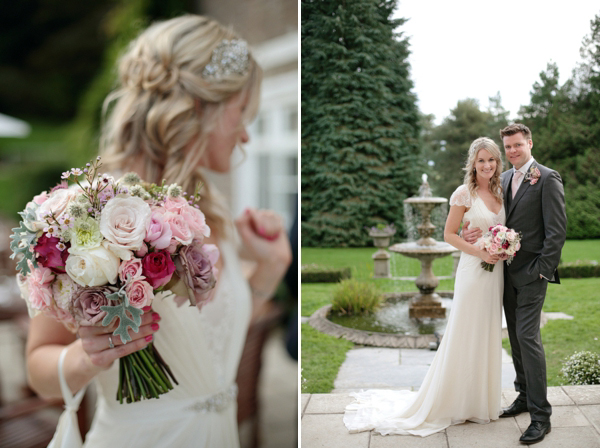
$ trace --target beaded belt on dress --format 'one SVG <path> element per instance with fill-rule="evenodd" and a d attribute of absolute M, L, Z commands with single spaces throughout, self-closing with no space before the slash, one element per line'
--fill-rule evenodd
<path fill-rule="evenodd" d="M 226 409 L 236 400 L 238 391 L 237 384 L 232 384 L 228 389 L 204 399 L 196 401 L 192 405 L 185 408 L 192 411 L 203 413 L 212 412 L 220 412 Z"/>

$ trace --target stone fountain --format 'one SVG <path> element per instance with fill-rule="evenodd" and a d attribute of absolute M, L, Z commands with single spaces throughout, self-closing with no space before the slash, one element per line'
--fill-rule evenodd
<path fill-rule="evenodd" d="M 439 295 L 434 292 L 439 284 L 439 279 L 433 274 L 432 264 L 435 259 L 449 255 L 456 251 L 456 248 L 444 242 L 437 242 L 432 236 L 436 227 L 431 223 L 430 215 L 434 207 L 447 202 L 447 199 L 439 197 L 432 197 L 432 193 L 427 180 L 427 175 L 423 174 L 422 178 L 423 182 L 420 187 L 418 196 L 405 199 L 404 203 L 409 204 L 419 210 L 422 219 L 417 228 L 420 238 L 415 242 L 411 242 L 395 244 L 389 247 L 390 251 L 398 253 L 408 257 L 420 259 L 421 265 L 421 272 L 415 283 L 420 292 L 413 299 L 409 309 L 409 317 L 414 318 L 444 318 L 446 310 L 442 305 Z"/>

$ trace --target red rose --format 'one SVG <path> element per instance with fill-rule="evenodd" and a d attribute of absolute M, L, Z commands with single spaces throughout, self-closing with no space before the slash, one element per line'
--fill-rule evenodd
<path fill-rule="evenodd" d="M 37 262 L 41 265 L 52 270 L 54 272 L 60 274 L 65 274 L 65 264 L 69 254 L 66 249 L 62 251 L 58 249 L 57 244 L 61 241 L 56 237 L 49 237 L 44 233 L 38 240 L 34 250 L 37 254 Z"/>
<path fill-rule="evenodd" d="M 162 250 L 163 251 L 151 252 L 144 256 L 142 260 L 142 272 L 145 277 L 147 282 L 155 289 L 157 289 L 169 282 L 175 270 L 175 266 L 168 251 Z"/>

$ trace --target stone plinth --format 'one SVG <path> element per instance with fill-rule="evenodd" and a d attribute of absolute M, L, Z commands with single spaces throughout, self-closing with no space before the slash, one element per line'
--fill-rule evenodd
<path fill-rule="evenodd" d="M 374 278 L 391 278 L 390 269 L 390 254 L 384 250 L 381 249 L 371 256 L 374 262 Z"/>

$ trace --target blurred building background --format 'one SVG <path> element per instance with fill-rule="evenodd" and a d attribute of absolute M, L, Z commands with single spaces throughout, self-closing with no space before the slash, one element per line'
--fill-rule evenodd
<path fill-rule="evenodd" d="M 290 228 L 297 212 L 298 152 L 298 2 L 294 0 L 91 0 L 85 3 L 74 0 L 64 0 L 59 8 L 52 2 L 5 2 L 0 19 L 0 118 L 15 129 L 12 135 L 0 136 L 0 446 L 23 447 L 46 446 L 42 439 L 50 434 L 61 409 L 60 403 L 42 403 L 26 386 L 23 352 L 28 320 L 14 284 L 14 265 L 9 259 L 8 235 L 19 219 L 17 214 L 34 195 L 55 185 L 62 171 L 83 164 L 96 153 L 102 101 L 113 85 L 115 59 L 121 48 L 150 22 L 186 13 L 204 14 L 232 27 L 248 41 L 264 72 L 259 115 L 249 127 L 250 142 L 235 155 L 234 170 L 227 175 L 210 176 L 227 198 L 235 217 L 247 207 L 274 209 L 284 217 L 286 228 Z M 297 446 L 297 361 L 286 351 L 285 342 L 289 319 L 297 305 L 297 292 L 282 287 L 281 292 L 250 329 L 238 380 L 240 387 L 239 406 L 240 434 L 243 447 L 282 448 Z M 80 426 L 85 428 L 93 413 L 93 392 L 80 416 Z"/>

